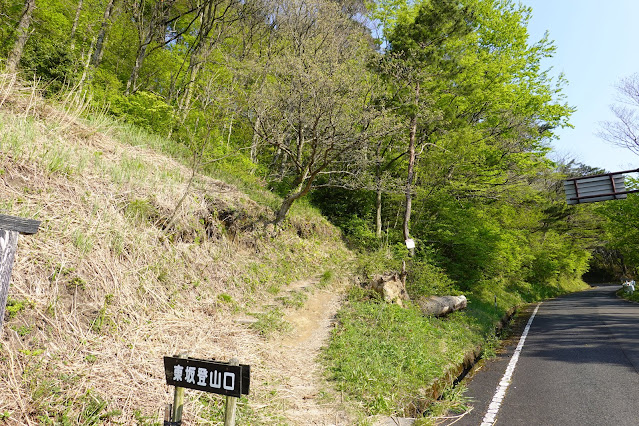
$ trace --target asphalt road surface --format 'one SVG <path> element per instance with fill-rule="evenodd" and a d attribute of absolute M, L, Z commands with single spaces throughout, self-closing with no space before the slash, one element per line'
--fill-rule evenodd
<path fill-rule="evenodd" d="M 498 359 L 487 363 L 470 381 L 466 395 L 472 399 L 473 410 L 461 418 L 456 418 L 455 425 L 548 425 L 552 426 L 617 425 L 639 425 L 639 305 L 618 299 L 614 293 L 620 286 L 604 286 L 543 302 L 533 318 L 523 345 L 516 351 L 517 338 Z M 516 365 L 512 366 L 513 353 L 518 353 Z M 510 373 L 510 380 L 503 380 L 506 372 Z"/>

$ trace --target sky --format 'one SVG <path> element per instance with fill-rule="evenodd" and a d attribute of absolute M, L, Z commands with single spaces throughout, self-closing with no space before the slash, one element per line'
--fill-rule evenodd
<path fill-rule="evenodd" d="M 628 150 L 614 146 L 598 137 L 596 133 L 601 127 L 600 122 L 615 120 L 610 108 L 618 96 L 615 86 L 621 79 L 639 72 L 639 26 L 636 21 L 639 16 L 639 0 L 520 0 L 524 4 L 533 8 L 533 14 L 528 26 L 531 43 L 539 41 L 548 30 L 550 40 L 554 40 L 557 49 L 554 57 L 547 61 L 546 66 L 552 67 L 551 75 L 564 74 L 568 82 L 564 92 L 568 104 L 577 108 L 570 120 L 574 127 L 556 131 L 560 139 L 552 143 L 554 150 L 553 158 L 569 158 L 590 166 L 602 168 L 612 172 L 639 168 L 639 157 Z"/>

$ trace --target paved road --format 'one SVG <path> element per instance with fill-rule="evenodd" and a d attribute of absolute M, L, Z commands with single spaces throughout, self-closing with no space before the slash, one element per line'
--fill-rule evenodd
<path fill-rule="evenodd" d="M 493 424 L 508 426 L 521 425 L 577 426 L 592 425 L 639 425 L 639 305 L 617 299 L 613 292 L 620 286 L 608 286 L 595 288 L 555 299 L 542 303 L 532 322 L 509 385 Z M 474 410 L 456 422 L 456 426 L 481 424 L 515 349 L 512 344 L 503 356 L 488 364 L 469 382 L 467 396 L 474 399 Z"/>

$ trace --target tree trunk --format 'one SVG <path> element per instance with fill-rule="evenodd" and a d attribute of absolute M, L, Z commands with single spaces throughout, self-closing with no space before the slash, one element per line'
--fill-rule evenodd
<path fill-rule="evenodd" d="M 282 151 L 280 167 L 279 172 L 279 179 L 281 182 L 284 178 L 287 170 L 288 154 L 286 151 Z"/>
<path fill-rule="evenodd" d="M 25 0 L 25 5 L 16 31 L 17 37 L 16 41 L 8 56 L 6 70 L 9 74 L 15 72 L 21 59 L 25 45 L 30 34 L 30 25 L 35 7 L 35 0 Z"/>
<path fill-rule="evenodd" d="M 377 145 L 376 154 L 376 169 L 375 167 L 377 181 L 376 194 L 376 235 L 378 239 L 381 239 L 382 233 L 382 169 L 382 158 L 381 160 L 382 152 L 382 141 L 380 140 Z"/>
<path fill-rule="evenodd" d="M 148 47 L 152 40 L 152 31 L 150 30 L 145 37 L 144 42 L 140 46 L 137 54 L 135 63 L 130 76 L 127 82 L 125 93 L 125 95 L 129 95 L 132 91 L 135 92 L 136 90 L 136 85 L 140 70 L 146 55 L 147 46 Z"/>
<path fill-rule="evenodd" d="M 409 227 L 412 204 L 412 188 L 414 179 L 415 157 L 415 146 L 417 127 L 417 113 L 416 110 L 411 118 L 409 140 L 409 161 L 407 175 L 407 179 L 405 195 L 406 199 L 406 206 L 403 225 L 403 235 L 405 240 L 410 239 Z M 415 106 L 419 105 L 418 104 L 420 87 L 417 83 L 415 99 Z"/>
<path fill-rule="evenodd" d="M 257 165 L 257 155 L 259 140 L 259 136 L 257 131 L 254 131 L 253 134 L 250 155 L 251 162 L 252 162 Z M 257 113 L 254 125 L 254 129 L 255 129 L 259 128 L 260 124 L 260 117 Z"/>
<path fill-rule="evenodd" d="M 280 226 L 294 202 L 302 196 L 297 193 L 293 193 L 295 194 L 290 195 L 284 200 L 279 209 L 276 215 L 276 220 L 275 218 L 274 224 L 276 228 Z"/>
<path fill-rule="evenodd" d="M 382 188 L 381 175 L 378 180 L 376 191 L 376 235 L 379 240 L 382 236 Z"/>
<path fill-rule="evenodd" d="M 204 2 L 199 2 L 200 25 L 198 37 L 196 38 L 194 46 L 189 58 L 189 65 L 186 73 L 188 77 L 184 91 L 184 95 L 180 101 L 179 106 L 182 113 L 182 120 L 185 120 L 193 95 L 193 86 L 199 74 L 204 60 L 203 55 L 204 50 L 208 41 L 208 37 L 215 20 L 213 2 L 207 0 Z"/>
<path fill-rule="evenodd" d="M 318 169 L 309 175 L 308 170 L 305 170 L 303 174 L 299 178 L 299 183 L 296 189 L 290 192 L 288 196 L 283 201 L 276 215 L 276 218 L 274 224 L 276 228 L 280 226 L 294 202 L 309 193 L 315 178 L 321 170 Z"/>
<path fill-rule="evenodd" d="M 439 296 L 421 297 L 416 302 L 424 315 L 445 316 L 452 312 L 467 308 L 467 301 L 466 297 L 462 295 L 463 296 Z"/>
<path fill-rule="evenodd" d="M 110 21 L 115 2 L 115 0 L 109 0 L 104 12 L 100 30 L 97 36 L 95 45 L 95 49 L 91 58 L 90 64 L 93 68 L 97 68 L 102 58 L 103 50 L 108 28 L 110 25 Z"/>
<path fill-rule="evenodd" d="M 76 8 L 76 12 L 75 15 L 70 34 L 70 46 L 71 50 L 75 50 L 75 34 L 77 30 L 78 25 L 81 12 L 83 4 L 83 0 L 79 0 L 78 4 Z"/>
<path fill-rule="evenodd" d="M 181 100 L 179 107 L 181 111 L 182 125 L 186 119 L 187 114 L 192 100 L 193 92 L 193 85 L 200 71 L 202 63 L 192 54 L 189 66 L 189 68 L 187 72 L 188 78 L 185 89 L 184 94 Z"/>

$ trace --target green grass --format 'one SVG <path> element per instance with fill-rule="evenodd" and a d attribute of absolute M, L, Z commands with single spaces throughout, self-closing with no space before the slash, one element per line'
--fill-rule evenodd
<path fill-rule="evenodd" d="M 149 221 L 153 222 L 159 215 L 157 210 L 149 200 L 141 199 L 133 199 L 126 205 L 125 212 L 125 216 L 130 219 L 135 223 L 142 224 Z"/>
<path fill-rule="evenodd" d="M 80 253 L 85 254 L 85 255 L 91 252 L 93 248 L 94 242 L 92 237 L 84 232 L 80 229 L 76 229 L 72 235 L 72 241 L 74 246 L 78 249 Z"/>
<path fill-rule="evenodd" d="M 422 410 L 432 402 L 429 387 L 436 379 L 442 376 L 451 368 L 461 363 L 465 354 L 483 342 L 483 330 L 465 313 L 455 313 L 444 319 L 423 316 L 417 307 L 404 308 L 374 300 L 367 300 L 366 294 L 357 289 L 351 292 L 349 303 L 339 312 L 337 325 L 325 354 L 329 376 L 337 387 L 361 402 L 369 415 L 382 414 L 414 415 L 415 406 Z"/>
<path fill-rule="evenodd" d="M 261 335 L 268 338 L 277 332 L 284 332 L 289 330 L 291 326 L 283 318 L 283 312 L 278 308 L 273 308 L 263 313 L 251 313 L 250 315 L 258 320 L 250 326 Z"/>
<path fill-rule="evenodd" d="M 336 278 L 335 271 L 332 269 L 327 269 L 320 277 L 319 287 L 324 288 L 328 286 L 332 283 L 333 283 Z"/>
<path fill-rule="evenodd" d="M 281 296 L 277 298 L 283 306 L 288 307 L 292 307 L 297 309 L 302 308 L 308 299 L 308 294 L 304 291 L 294 291 L 284 296 Z"/>
<path fill-rule="evenodd" d="M 113 182 L 117 184 L 121 184 L 130 182 L 134 180 L 141 181 L 147 180 L 150 172 L 149 167 L 145 162 L 135 157 L 129 157 L 124 154 L 119 163 L 111 169 L 111 177 Z"/>

